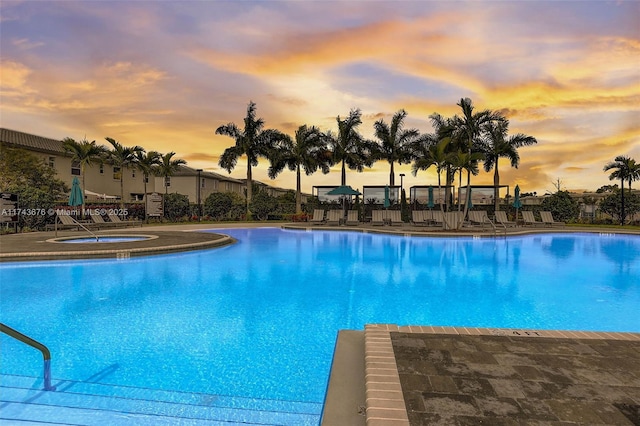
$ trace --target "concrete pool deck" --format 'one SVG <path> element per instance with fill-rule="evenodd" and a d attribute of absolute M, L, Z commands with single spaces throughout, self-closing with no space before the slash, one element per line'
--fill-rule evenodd
<path fill-rule="evenodd" d="M 483 329 L 424 326 L 367 325 L 364 331 L 340 332 L 336 347 L 322 425 L 343 426 L 476 425 L 640 425 L 640 333 L 589 333 L 573 331 Z M 54 237 L 53 231 L 0 236 L 0 261 L 106 257 L 130 256 L 207 248 L 233 243 L 233 239 L 219 234 L 188 232 L 213 228 L 282 227 L 286 229 L 350 231 L 393 234 L 407 236 L 461 236 L 494 237 L 495 233 L 478 230 L 447 232 L 408 225 L 399 227 L 361 225 L 354 227 L 299 224 L 232 223 L 218 224 L 151 226 L 98 232 L 99 235 L 147 235 L 156 237 L 146 241 L 105 243 L 106 248 L 96 248 L 96 244 L 67 244 L 49 241 Z M 638 230 L 566 227 L 562 228 L 520 228 L 510 231 L 507 235 L 556 232 L 579 232 L 640 234 Z M 87 236 L 86 232 L 58 231 L 58 237 Z"/>

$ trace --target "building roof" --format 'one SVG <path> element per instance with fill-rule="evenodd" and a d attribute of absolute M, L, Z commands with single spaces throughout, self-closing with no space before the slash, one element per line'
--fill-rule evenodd
<path fill-rule="evenodd" d="M 0 128 L 0 143 L 7 144 L 13 147 L 33 150 L 60 155 L 66 155 L 62 141 L 26 133 L 4 128 Z"/>
<path fill-rule="evenodd" d="M 209 178 L 224 181 L 232 182 L 240 184 L 243 184 L 243 181 L 227 176 L 226 176 L 213 172 L 201 170 L 200 175 L 202 177 Z M 172 176 L 198 176 L 198 170 L 187 166 L 181 165 L 178 169 Z"/>

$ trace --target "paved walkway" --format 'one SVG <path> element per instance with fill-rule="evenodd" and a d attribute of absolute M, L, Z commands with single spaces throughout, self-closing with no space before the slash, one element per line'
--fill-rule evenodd
<path fill-rule="evenodd" d="M 540 330 L 475 329 L 444 327 L 399 327 L 391 325 L 369 325 L 365 333 L 367 416 L 367 426 L 474 425 L 640 425 L 640 333 L 594 333 Z"/>

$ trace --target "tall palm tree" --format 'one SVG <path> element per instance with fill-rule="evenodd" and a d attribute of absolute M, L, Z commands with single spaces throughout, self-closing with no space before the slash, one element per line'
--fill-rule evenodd
<path fill-rule="evenodd" d="M 186 164 L 186 161 L 182 159 L 172 159 L 176 152 L 170 152 L 160 156 L 160 161 L 157 167 L 158 176 L 159 175 L 164 177 L 165 195 L 168 194 L 168 189 L 167 182 L 168 178 L 174 174 L 178 170 L 180 166 Z"/>
<path fill-rule="evenodd" d="M 362 122 L 360 109 L 352 109 L 347 118 L 342 119 L 337 115 L 336 120 L 338 127 L 338 132 L 335 136 L 332 132 L 327 133 L 333 164 L 341 163 L 341 185 L 346 185 L 346 166 L 350 169 L 362 172 L 365 166 L 370 168 L 375 160 L 373 155 L 375 148 L 373 143 L 363 138 L 358 131 L 358 127 Z"/>
<path fill-rule="evenodd" d="M 121 209 L 124 209 L 124 168 L 131 166 L 135 167 L 136 159 L 136 153 L 140 151 L 144 153 L 144 148 L 139 146 L 127 147 L 124 146 L 112 138 L 106 137 L 105 139 L 112 145 L 112 149 L 108 154 L 110 159 L 115 167 L 119 167 L 120 171 L 120 205 Z"/>
<path fill-rule="evenodd" d="M 604 167 L 604 171 L 614 170 L 609 176 L 609 180 L 620 179 L 621 183 L 621 225 L 624 225 L 625 219 L 624 187 L 625 180 L 629 182 L 629 191 L 631 188 L 631 183 L 634 178 L 636 171 L 635 160 L 631 159 L 630 157 L 621 155 L 616 157 L 613 162 L 607 163 Z"/>
<path fill-rule="evenodd" d="M 517 149 L 524 146 L 529 146 L 537 143 L 537 138 L 520 133 L 507 137 L 509 122 L 505 119 L 500 121 L 491 121 L 485 124 L 483 130 L 485 134 L 480 149 L 485 154 L 484 163 L 484 170 L 489 173 L 493 167 L 494 171 L 494 205 L 495 211 L 499 211 L 499 191 L 500 179 L 498 167 L 499 158 L 506 158 L 510 160 L 511 167 L 518 168 L 520 161 L 520 157 Z"/>
<path fill-rule="evenodd" d="M 374 123 L 375 136 L 379 140 L 377 148 L 377 157 L 388 161 L 390 165 L 390 177 L 389 184 L 391 188 L 395 185 L 394 163 L 403 164 L 407 164 L 411 162 L 412 155 L 411 144 L 419 135 L 418 129 L 403 129 L 403 123 L 408 113 L 403 109 L 394 114 L 390 125 L 386 124 L 382 118 Z"/>
<path fill-rule="evenodd" d="M 482 142 L 482 138 L 483 129 L 488 123 L 506 120 L 503 116 L 490 110 L 486 110 L 474 113 L 474 107 L 470 98 L 463 98 L 456 104 L 462 109 L 462 116 L 455 115 L 453 119 L 454 126 L 453 137 L 459 144 L 459 149 L 466 152 L 470 155 L 474 152 L 478 152 Z M 467 176 L 467 194 L 470 188 L 470 173 Z M 468 207 L 468 202 L 465 206 L 463 217 L 467 217 Z"/>
<path fill-rule="evenodd" d="M 156 151 L 150 151 L 145 153 L 144 151 L 137 151 L 135 155 L 136 159 L 135 163 L 137 168 L 143 173 L 144 193 L 146 198 L 147 190 L 147 184 L 148 178 L 151 174 L 155 174 L 159 165 L 161 164 L 161 154 Z"/>
<path fill-rule="evenodd" d="M 270 155 L 271 164 L 268 171 L 269 177 L 273 179 L 286 168 L 296 172 L 296 214 L 302 213 L 301 200 L 301 172 L 303 169 L 308 177 L 319 169 L 325 174 L 329 173 L 330 165 L 327 155 L 327 140 L 320 130 L 314 126 L 310 127 L 303 125 L 296 130 L 294 140 L 288 137 L 280 140 Z"/>
<path fill-rule="evenodd" d="M 447 138 L 450 142 L 446 145 L 446 153 L 453 157 L 460 151 L 459 144 L 459 140 L 454 133 L 456 129 L 454 118 L 450 117 L 444 117 L 438 113 L 434 113 L 429 116 L 434 132 L 432 136 L 437 141 Z M 445 168 L 446 185 L 448 189 L 453 187 L 454 175 L 453 165 L 450 161 Z M 445 205 L 448 211 L 451 193 L 447 193 L 445 197 Z"/>
<path fill-rule="evenodd" d="M 448 152 L 448 146 L 452 140 L 447 137 L 440 139 L 435 135 L 428 134 L 421 137 L 413 143 L 414 151 L 414 161 L 412 165 L 412 174 L 416 177 L 418 170 L 426 170 L 433 166 L 435 166 L 438 177 L 438 194 L 441 194 L 441 172 L 445 170 L 450 165 L 451 159 L 451 153 Z M 440 210 L 444 213 L 444 203 L 440 202 Z"/>
<path fill-rule="evenodd" d="M 256 118 L 256 104 L 250 100 L 247 110 L 247 114 L 244 120 L 244 129 L 240 130 L 236 124 L 230 123 L 218 127 L 214 133 L 229 136 L 235 140 L 235 145 L 226 149 L 221 156 L 219 160 L 219 165 L 230 173 L 235 167 L 239 158 L 245 154 L 247 158 L 247 195 L 246 199 L 247 203 L 247 213 L 249 213 L 249 206 L 251 202 L 253 189 L 252 168 L 257 166 L 259 157 L 267 157 L 277 142 L 285 139 L 287 136 L 276 130 L 263 130 L 264 122 L 263 118 Z"/>
<path fill-rule="evenodd" d="M 630 158 L 628 164 L 628 179 L 629 191 L 631 191 L 631 185 L 633 181 L 639 181 L 640 179 L 640 163 L 636 163 L 635 159 Z"/>
<path fill-rule="evenodd" d="M 66 138 L 62 141 L 64 150 L 72 156 L 72 162 L 76 162 L 79 163 L 80 168 L 83 196 L 85 192 L 85 171 L 86 167 L 96 161 L 102 161 L 107 150 L 104 146 L 97 145 L 95 141 L 90 142 L 85 139 L 81 141 L 76 141 L 71 138 Z M 85 207 L 85 198 L 83 197 L 82 211 L 84 211 Z"/>

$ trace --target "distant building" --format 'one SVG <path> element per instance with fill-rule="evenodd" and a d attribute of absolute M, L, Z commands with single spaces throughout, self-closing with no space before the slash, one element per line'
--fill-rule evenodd
<path fill-rule="evenodd" d="M 85 168 L 85 194 L 88 201 L 113 200 L 120 198 L 120 177 L 123 177 L 125 202 L 142 201 L 144 193 L 144 176 L 138 169 L 126 167 L 123 171 L 106 161 L 101 163 L 95 163 Z M 81 172 L 79 164 L 72 162 L 72 156 L 64 150 L 62 141 L 8 129 L 0 128 L 0 144 L 8 147 L 22 149 L 31 153 L 56 170 L 57 177 L 70 187 L 74 177 L 80 177 Z M 202 203 L 212 192 L 234 192 L 244 196 L 244 183 L 237 179 L 206 171 L 199 172 L 193 168 L 182 166 L 168 180 L 167 192 L 187 195 L 192 203 L 197 203 L 199 190 Z M 165 193 L 164 177 L 149 176 L 146 188 L 148 192 Z"/>

